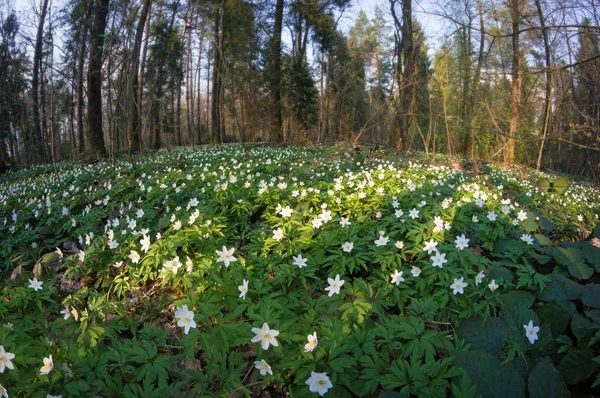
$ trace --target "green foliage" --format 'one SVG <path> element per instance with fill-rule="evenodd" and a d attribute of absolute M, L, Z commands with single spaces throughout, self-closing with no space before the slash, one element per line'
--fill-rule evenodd
<path fill-rule="evenodd" d="M 551 182 L 548 178 L 540 178 L 536 184 L 542 192 L 554 192 L 560 194 L 564 192 L 568 185 L 568 177 L 561 177 Z"/>
<path fill-rule="evenodd" d="M 583 390 L 598 382 L 600 319 L 597 249 L 591 236 L 584 241 L 573 231 L 597 223 L 599 194 L 573 184 L 557 198 L 536 189 L 533 181 L 518 181 L 516 176 L 492 169 L 484 177 L 420 163 L 393 163 L 374 152 L 373 164 L 347 164 L 334 148 L 310 149 L 230 146 L 156 153 L 143 159 L 135 169 L 126 162 L 91 167 L 72 164 L 60 166 L 61 186 L 50 169 L 26 170 L 3 177 L 0 184 L 0 231 L 6 238 L 0 252 L 2 262 L 0 346 L 14 355 L 15 369 L 5 369 L 2 384 L 14 396 L 70 395 L 191 396 L 273 393 L 308 396 L 311 372 L 326 373 L 331 382 L 330 396 L 387 396 L 548 396 Z M 267 347 L 252 341 L 264 324 L 277 333 Z M 53 355 L 54 366 L 48 375 L 40 375 L 43 359 Z M 314 332 L 319 340 L 312 351 L 306 349 Z M 44 283 L 39 290 L 32 289 L 34 276 Z M 266 360 L 270 373 L 254 366 Z M 540 330 L 529 334 L 529 322 Z"/>

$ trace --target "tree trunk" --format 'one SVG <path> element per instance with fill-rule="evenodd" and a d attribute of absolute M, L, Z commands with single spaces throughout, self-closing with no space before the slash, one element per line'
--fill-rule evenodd
<path fill-rule="evenodd" d="M 88 127 L 86 148 L 87 156 L 91 158 L 103 157 L 107 154 L 103 135 L 102 114 L 102 63 L 104 40 L 108 14 L 109 0 L 96 0 L 93 23 L 90 36 L 90 57 L 87 80 L 88 82 L 88 116 L 87 125 Z"/>
<path fill-rule="evenodd" d="M 48 155 L 48 142 L 49 144 L 48 135 L 48 118 L 46 108 L 47 103 L 46 99 L 46 95 L 45 72 L 40 63 L 40 93 L 39 99 L 41 106 L 41 133 L 42 141 L 44 144 L 42 148 L 45 161 L 47 164 L 51 160 Z"/>
<path fill-rule="evenodd" d="M 215 144 L 220 141 L 221 133 L 221 112 L 220 99 L 222 79 L 222 36 L 221 26 L 223 13 L 222 4 L 220 1 L 216 10 L 215 16 L 213 38 L 214 59 L 213 66 L 212 89 L 211 120 L 211 132 L 212 134 L 211 143 Z"/>
<path fill-rule="evenodd" d="M 201 84 L 202 80 L 201 76 L 202 60 L 202 52 L 204 39 L 205 27 L 204 22 L 200 28 L 199 37 L 198 66 L 197 64 L 197 95 L 196 99 L 197 113 L 197 130 L 198 144 L 201 144 L 202 109 L 203 109 L 201 90 Z M 209 112 L 207 106 L 205 114 L 206 114 L 206 125 L 208 128 L 208 116 Z M 208 77 L 207 79 L 207 93 L 206 100 L 208 105 L 208 88 L 209 90 Z M 208 50 L 207 52 L 207 64 L 210 65 L 210 63 L 208 60 Z M 198 20 L 200 17 L 198 11 Z"/>
<path fill-rule="evenodd" d="M 272 44 L 271 63 L 272 74 L 271 81 L 272 109 L 270 139 L 271 143 L 279 143 L 283 142 L 282 118 L 281 87 L 281 39 L 283 20 L 284 0 L 276 0 L 274 31 Z"/>
<path fill-rule="evenodd" d="M 143 152 L 143 138 L 144 128 L 146 125 L 147 119 L 143 123 L 141 118 L 143 107 L 143 96 L 144 74 L 145 69 L 146 65 L 147 53 L 149 39 L 150 33 L 150 27 L 151 17 L 152 13 L 150 12 L 151 8 L 149 10 L 145 23 L 146 23 L 145 30 L 146 33 L 143 46 L 141 59 L 139 71 L 139 87 L 136 93 L 132 93 L 132 95 L 137 95 L 137 106 L 139 110 L 140 123 L 139 130 L 140 152 Z"/>
<path fill-rule="evenodd" d="M 543 114 L 542 117 L 542 140 L 541 140 L 535 169 L 540 170 L 545 142 L 547 136 L 551 111 L 550 104 L 551 106 L 552 83 L 551 58 L 551 51 L 549 43 L 547 30 L 545 28 L 545 20 L 542 8 L 539 0 L 535 0 L 537 10 L 540 22 L 541 31 L 544 43 L 546 71 L 545 93 Z"/>
<path fill-rule="evenodd" d="M 508 137 L 508 141 L 504 149 L 504 160 L 506 164 L 510 165 L 514 164 L 515 158 L 515 139 L 519 125 L 520 113 L 520 105 L 522 92 L 522 74 L 520 68 L 520 47 L 519 36 L 520 0 L 510 0 L 509 6 L 512 25 L 512 61 L 511 76 L 512 80 L 511 85 L 511 116 Z"/>
<path fill-rule="evenodd" d="M 396 15 L 395 7 L 397 0 L 390 0 L 393 19 L 397 30 L 400 30 L 401 36 L 396 48 L 397 56 L 397 68 L 396 72 L 399 92 L 394 125 L 392 130 L 391 143 L 393 147 L 396 151 L 401 151 L 405 142 L 408 137 L 410 124 L 414 85 L 413 83 L 415 66 L 415 54 L 413 40 L 412 11 L 412 0 L 401 0 L 402 12 L 402 23 Z"/>
<path fill-rule="evenodd" d="M 177 87 L 176 107 L 175 112 L 175 127 L 178 147 L 182 145 L 181 120 L 181 106 L 182 88 L 184 75 L 182 74 L 176 77 L 178 86 Z M 190 16 L 191 8 L 188 2 L 188 8 L 186 11 L 184 22 L 184 26 L 181 37 L 181 51 L 179 63 L 182 71 L 183 69 L 184 56 L 185 52 L 183 51 L 188 27 L 188 24 L 190 24 Z"/>
<path fill-rule="evenodd" d="M 194 96 L 193 91 L 194 83 L 191 72 L 193 65 L 191 58 L 192 49 L 192 44 L 191 33 L 192 29 L 188 29 L 187 38 L 186 61 L 185 77 L 186 81 L 186 121 L 188 137 L 192 146 L 194 145 L 194 136 L 192 131 L 194 104 Z M 192 11 L 189 23 L 191 24 L 194 19 L 193 11 Z M 192 1 L 189 0 L 188 7 L 192 8 Z"/>
<path fill-rule="evenodd" d="M 136 152 L 141 151 L 141 125 L 140 121 L 141 99 L 139 95 L 140 89 L 139 67 L 141 46 L 146 21 L 150 19 L 150 13 L 152 0 L 143 0 L 142 7 L 137 24 L 134 45 L 132 53 L 130 70 L 132 75 L 131 79 L 130 106 L 131 121 L 130 128 L 130 141 L 131 151 Z"/>
<path fill-rule="evenodd" d="M 213 46 L 210 40 L 209 41 L 207 52 L 207 64 L 206 87 L 206 113 L 205 111 L 206 119 L 206 130 L 208 134 L 209 128 L 209 120 L 212 116 L 210 110 L 210 105 L 211 101 L 209 100 L 210 96 L 210 89 L 211 69 L 211 65 L 209 57 L 210 50 Z M 201 143 L 201 129 L 199 125 L 199 140 Z M 200 78 L 198 83 L 199 89 L 200 87 Z M 199 99 L 200 97 L 200 89 L 199 90 Z M 212 123 L 211 128 L 212 130 Z M 200 68 L 200 63 L 199 66 Z"/>
<path fill-rule="evenodd" d="M 84 141 L 84 75 L 86 48 L 87 39 L 91 16 L 91 5 L 86 3 L 86 11 L 81 30 L 81 35 L 78 50 L 76 93 L 77 95 L 77 134 L 79 142 L 78 143 L 78 153 L 82 154 L 85 150 Z"/>
<path fill-rule="evenodd" d="M 32 85 L 31 92 L 33 107 L 34 141 L 34 162 L 37 163 L 47 162 L 44 146 L 45 146 L 42 135 L 40 116 L 39 91 L 39 76 L 41 67 L 43 44 L 43 33 L 49 0 L 43 0 L 39 21 L 34 52 L 33 64 Z"/>
<path fill-rule="evenodd" d="M 402 140 L 404 143 L 408 139 L 410 124 L 414 85 L 413 83 L 415 66 L 415 54 L 413 42 L 412 9 L 412 0 L 403 0 L 402 52 L 404 60 L 404 67 L 402 73 L 402 77 L 403 83 L 401 91 L 401 96 Z M 399 146 L 398 150 L 402 149 Z"/>
<path fill-rule="evenodd" d="M 485 30 L 483 9 L 482 4 L 482 0 L 477 0 L 478 12 L 479 16 L 480 28 L 480 38 L 478 54 L 478 58 L 476 66 L 474 82 L 472 87 L 473 93 L 471 103 L 471 107 L 473 107 L 476 93 L 478 92 L 478 88 L 480 84 L 481 75 L 481 71 L 483 66 L 484 55 L 485 41 Z M 470 139 L 470 155 L 472 159 L 475 155 L 476 140 L 475 135 L 472 131 L 472 127 L 468 126 L 471 130 Z"/>

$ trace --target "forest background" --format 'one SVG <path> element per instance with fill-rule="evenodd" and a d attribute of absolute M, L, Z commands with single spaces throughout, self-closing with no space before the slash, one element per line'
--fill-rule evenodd
<path fill-rule="evenodd" d="M 90 160 L 175 146 L 240 142 L 268 142 L 274 145 L 343 142 L 389 146 L 395 150 L 419 150 L 556 170 L 598 179 L 600 174 L 600 4 L 594 0 L 456 0 L 420 2 L 412 0 L 392 0 L 361 3 L 349 0 L 44 0 L 28 3 L 0 0 L 0 159 L 3 169 L 70 159 Z"/>

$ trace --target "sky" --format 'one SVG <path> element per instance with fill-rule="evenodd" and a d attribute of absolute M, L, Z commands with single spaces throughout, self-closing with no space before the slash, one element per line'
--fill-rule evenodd
<path fill-rule="evenodd" d="M 440 7 L 433 2 L 436 0 L 423 0 L 417 1 L 413 0 L 413 17 L 420 23 L 427 37 L 427 44 L 429 48 L 429 55 L 433 57 L 433 52 L 438 49 L 443 38 L 443 22 L 442 18 L 426 13 Z M 345 32 L 349 31 L 360 11 L 364 11 L 369 17 L 373 17 L 377 6 L 383 11 L 389 24 L 392 25 L 392 19 L 390 11 L 390 4 L 389 0 L 354 0 L 352 8 L 346 12 L 349 15 L 339 23 L 347 25 L 340 28 Z"/>
<path fill-rule="evenodd" d="M 413 8 L 414 18 L 418 20 L 427 36 L 427 44 L 429 48 L 429 55 L 432 56 L 434 51 L 439 48 L 439 44 L 442 40 L 443 22 L 441 18 L 425 13 L 426 10 L 434 10 L 440 7 L 434 4 L 434 0 L 418 0 L 413 2 Z M 345 12 L 340 22 L 340 29 L 347 33 L 361 10 L 363 11 L 370 17 L 374 16 L 374 11 L 377 6 L 382 9 L 387 20 L 391 25 L 392 19 L 390 13 L 390 5 L 389 0 L 353 0 L 351 8 Z M 21 29 L 33 32 L 34 36 L 37 21 L 32 20 L 33 16 L 32 10 L 40 9 L 39 0 L 0 0 L 0 10 L 5 10 L 14 7 L 20 15 Z M 52 9 L 58 9 L 67 0 L 51 0 Z"/>

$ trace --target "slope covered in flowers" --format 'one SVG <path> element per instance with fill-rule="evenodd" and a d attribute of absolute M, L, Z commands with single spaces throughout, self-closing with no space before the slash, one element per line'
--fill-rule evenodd
<path fill-rule="evenodd" d="M 135 164 L 62 165 L 58 170 L 38 168 L 7 174 L 0 181 L 0 290 L 0 391 L 15 396 L 232 396 L 290 393 L 294 396 L 375 396 L 390 391 L 421 396 L 564 396 L 569 390 L 588 392 L 599 384 L 600 338 L 600 224 L 600 193 L 591 187 L 570 182 L 564 191 L 558 184 L 540 183 L 539 177 L 485 166 L 475 172 L 454 169 L 413 159 L 408 161 L 383 153 L 373 153 L 373 158 L 346 154 L 345 148 L 304 149 L 227 146 L 155 153 Z"/>

